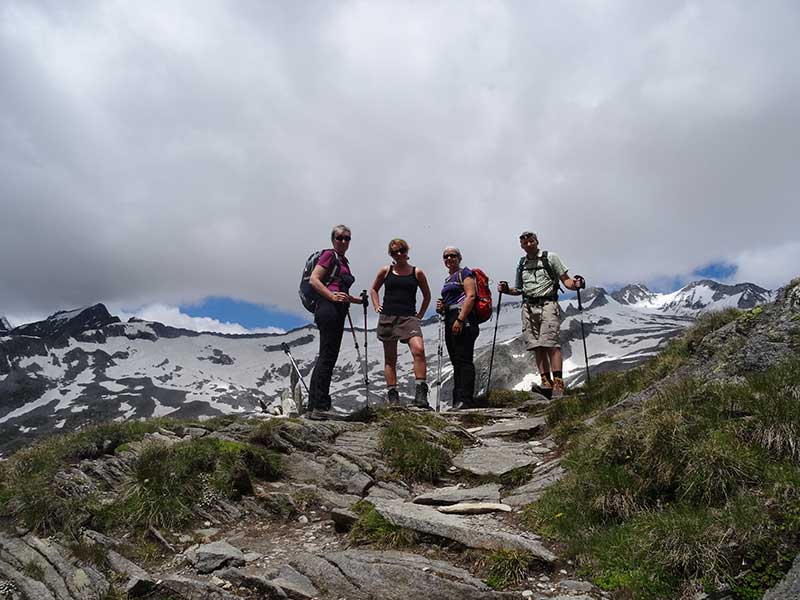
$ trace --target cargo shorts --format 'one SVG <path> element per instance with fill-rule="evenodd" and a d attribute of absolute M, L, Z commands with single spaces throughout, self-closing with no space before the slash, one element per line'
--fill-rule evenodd
<path fill-rule="evenodd" d="M 523 303 L 522 310 L 522 319 L 523 333 L 527 350 L 532 351 L 538 348 L 560 348 L 560 334 L 561 312 L 560 307 L 557 301 L 547 301 L 541 304 L 533 304 Z"/>
<path fill-rule="evenodd" d="M 379 318 L 377 330 L 378 338 L 382 342 L 399 341 L 406 343 L 413 337 L 422 337 L 422 332 L 420 319 L 415 316 L 399 316 L 385 315 L 381 314 Z"/>

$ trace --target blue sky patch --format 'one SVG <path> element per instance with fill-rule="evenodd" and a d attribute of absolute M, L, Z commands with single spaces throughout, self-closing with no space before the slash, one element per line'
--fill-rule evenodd
<path fill-rule="evenodd" d="M 209 317 L 224 322 L 237 323 L 248 329 L 278 327 L 288 330 L 308 324 L 311 320 L 310 313 L 308 319 L 304 319 L 295 314 L 285 312 L 262 305 L 238 300 L 228 297 L 209 297 L 198 303 L 180 306 L 180 312 L 193 317 Z"/>

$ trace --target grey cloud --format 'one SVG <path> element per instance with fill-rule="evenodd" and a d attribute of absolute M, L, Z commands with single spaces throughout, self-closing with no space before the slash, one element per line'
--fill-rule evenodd
<path fill-rule="evenodd" d="M 385 256 L 385 242 L 400 234 L 412 244 L 412 257 L 436 281 L 443 274 L 438 255 L 445 244 L 460 245 L 467 264 L 482 266 L 497 279 L 512 277 L 521 229 L 537 229 L 543 246 L 559 252 L 568 266 L 601 284 L 684 274 L 711 261 L 777 255 L 774 249 L 798 240 L 795 155 L 800 91 L 792 73 L 800 57 L 796 29 L 800 8 L 788 1 L 754 7 L 748 3 L 542 3 L 181 3 L 79 3 L 66 12 L 60 4 L 8 2 L 0 10 L 0 132 L 0 313 L 25 314 L 102 301 L 126 305 L 187 302 L 209 295 L 226 295 L 300 311 L 295 292 L 300 266 L 308 252 L 327 244 L 330 226 L 341 221 L 353 227 L 352 257 L 360 288 L 368 287 Z"/>

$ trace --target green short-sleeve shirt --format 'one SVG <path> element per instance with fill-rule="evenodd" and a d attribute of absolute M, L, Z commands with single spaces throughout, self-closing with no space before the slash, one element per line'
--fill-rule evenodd
<path fill-rule="evenodd" d="M 516 289 L 523 291 L 524 296 L 528 298 L 540 297 L 553 295 L 557 291 L 560 278 L 568 270 L 556 253 L 548 252 L 547 257 L 552 270 L 559 279 L 553 281 L 544 266 L 540 257 L 541 253 L 534 259 L 525 259 L 521 265 L 521 269 L 517 269 Z"/>

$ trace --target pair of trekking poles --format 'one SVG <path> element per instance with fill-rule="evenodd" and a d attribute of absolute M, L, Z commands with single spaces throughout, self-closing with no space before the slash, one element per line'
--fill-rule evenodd
<path fill-rule="evenodd" d="M 368 344 L 367 329 L 367 318 L 368 300 L 367 291 L 363 290 L 360 296 L 362 302 L 364 317 L 364 358 L 363 365 L 366 406 L 369 409 L 369 385 L 367 355 Z M 306 392 L 307 396 L 310 396 L 310 391 L 299 368 L 299 367 L 292 355 L 289 346 L 286 342 L 281 342 L 281 348 L 288 357 Z M 357 354 L 358 361 L 362 362 L 359 344 L 356 336 L 352 319 L 348 306 L 347 315 Z"/>

